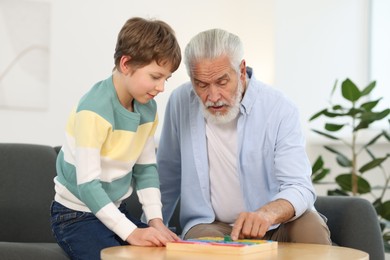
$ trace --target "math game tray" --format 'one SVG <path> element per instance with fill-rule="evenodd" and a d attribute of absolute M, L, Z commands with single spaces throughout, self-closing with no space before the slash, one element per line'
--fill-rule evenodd
<path fill-rule="evenodd" d="M 269 250 L 277 250 L 277 241 L 261 240 L 249 239 L 232 241 L 228 238 L 212 237 L 201 237 L 203 238 L 185 240 L 174 242 L 169 242 L 166 246 L 167 250 L 205 253 L 232 254 L 245 254 L 256 253 Z"/>

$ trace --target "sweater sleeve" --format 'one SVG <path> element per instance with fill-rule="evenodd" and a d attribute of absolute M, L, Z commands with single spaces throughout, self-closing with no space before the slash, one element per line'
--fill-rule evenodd
<path fill-rule="evenodd" d="M 161 196 L 159 188 L 159 179 L 157 171 L 156 158 L 155 152 L 156 148 L 154 140 L 154 134 L 158 121 L 157 114 L 154 122 L 153 126 L 143 150 L 141 154 L 133 168 L 133 176 L 138 197 L 143 209 L 147 222 L 154 218 L 162 218 L 161 208 L 162 208 L 161 200 Z"/>

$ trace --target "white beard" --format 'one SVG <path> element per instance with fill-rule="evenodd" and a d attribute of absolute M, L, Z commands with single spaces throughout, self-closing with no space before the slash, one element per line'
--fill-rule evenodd
<path fill-rule="evenodd" d="M 223 101 L 219 101 L 215 103 L 213 102 L 207 101 L 204 105 L 202 101 L 201 103 L 203 107 L 203 112 L 206 119 L 208 121 L 211 123 L 218 124 L 224 124 L 230 122 L 234 119 L 236 118 L 239 113 L 240 109 L 240 104 L 242 97 L 243 90 L 243 86 L 240 80 L 239 79 L 238 84 L 237 91 L 233 101 L 233 104 L 227 104 L 227 103 Z M 214 113 L 216 114 L 211 113 L 208 109 L 208 107 L 213 106 L 219 106 L 226 105 L 226 104 L 231 106 L 225 114 L 221 114 L 220 112 Z"/>

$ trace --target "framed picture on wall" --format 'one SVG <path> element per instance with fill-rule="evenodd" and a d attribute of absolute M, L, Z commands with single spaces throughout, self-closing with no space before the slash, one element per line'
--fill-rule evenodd
<path fill-rule="evenodd" d="M 49 62 L 50 50 L 49 46 L 50 32 L 50 6 L 48 2 L 30 1 L 16 1 L 6 0 L 0 2 L 0 91 L 0 109 L 17 109 L 42 110 L 46 109 L 48 105 L 49 75 Z"/>

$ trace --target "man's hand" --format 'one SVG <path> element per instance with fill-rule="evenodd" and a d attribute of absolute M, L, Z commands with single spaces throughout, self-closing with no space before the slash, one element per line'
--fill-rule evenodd
<path fill-rule="evenodd" d="M 167 241 L 167 240 L 163 234 L 159 231 L 153 227 L 149 227 L 147 228 L 137 228 L 130 234 L 126 240 L 129 244 L 133 245 L 142 246 L 165 246 Z"/>
<path fill-rule="evenodd" d="M 272 220 L 266 215 L 259 212 L 244 212 L 239 214 L 239 218 L 235 221 L 231 235 L 231 238 L 234 240 L 248 238 L 262 238 L 268 230 L 272 224 Z"/>
<path fill-rule="evenodd" d="M 232 230 L 231 237 L 234 240 L 246 238 L 262 238 L 267 232 L 271 225 L 282 223 L 287 221 L 293 217 L 295 213 L 293 206 L 286 200 L 281 199 L 274 201 L 267 204 L 255 212 L 245 212 L 241 213 L 235 222 Z"/>
<path fill-rule="evenodd" d="M 159 231 L 161 232 L 161 233 L 165 238 L 168 242 L 173 241 L 179 241 L 180 239 L 177 235 L 166 227 L 161 219 L 157 218 L 150 220 L 148 224 L 149 224 L 149 226 L 153 227 Z"/>

